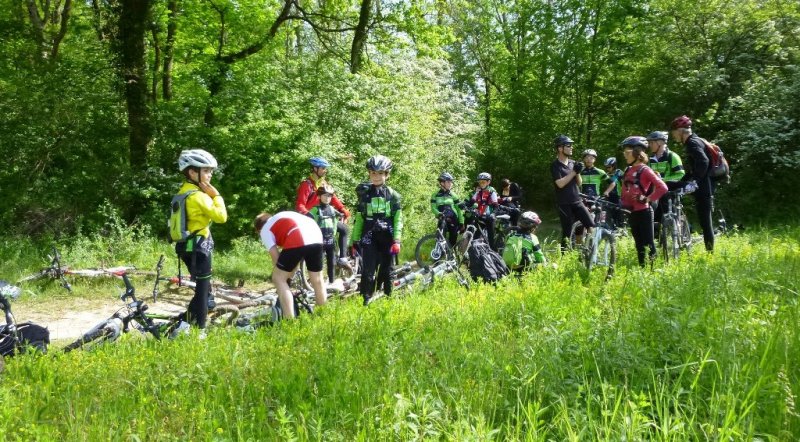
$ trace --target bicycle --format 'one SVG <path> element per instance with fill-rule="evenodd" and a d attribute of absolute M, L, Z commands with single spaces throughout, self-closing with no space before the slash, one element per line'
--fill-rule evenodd
<path fill-rule="evenodd" d="M 0 363 L 3 356 L 12 356 L 29 349 L 39 352 L 45 353 L 50 342 L 49 337 L 49 331 L 45 327 L 29 322 L 17 323 L 15 318 L 12 312 L 10 300 L 15 300 L 21 292 L 20 288 L 5 281 L 0 281 L 0 309 L 3 310 L 5 318 L 5 325 L 0 326 Z"/>
<path fill-rule="evenodd" d="M 593 217 L 595 227 L 589 234 L 585 234 L 585 228 L 580 221 L 575 222 L 570 230 L 569 244 L 571 249 L 579 251 L 581 263 L 590 271 L 597 265 L 608 267 L 606 279 L 610 279 L 614 275 L 617 251 L 616 246 L 617 229 L 613 226 L 613 222 L 608 215 L 608 209 L 620 210 L 624 213 L 629 213 L 626 209 L 621 209 L 618 205 L 601 198 L 580 194 L 589 204 L 589 210 Z"/>
<path fill-rule="evenodd" d="M 496 221 L 495 230 L 495 238 L 494 243 L 498 253 L 502 255 L 509 235 L 515 231 L 516 231 L 516 227 L 511 225 L 511 219 L 512 215 L 520 215 L 520 209 L 507 206 L 498 206 L 494 216 Z"/>
<path fill-rule="evenodd" d="M 663 214 L 660 227 L 659 242 L 665 262 L 667 262 L 671 259 L 678 259 L 681 250 L 690 251 L 692 243 L 692 238 L 688 220 L 683 210 L 682 197 L 689 193 L 683 189 L 679 189 L 674 191 L 670 191 L 667 200 L 667 209 Z"/>
<path fill-rule="evenodd" d="M 123 333 L 128 333 L 132 328 L 144 334 L 149 334 L 158 340 L 166 336 L 171 338 L 177 336 L 181 330 L 188 329 L 185 311 L 177 314 L 149 313 L 149 307 L 143 300 L 136 297 L 136 291 L 126 272 L 122 271 L 113 274 L 123 280 L 126 289 L 120 297 L 125 306 L 106 319 L 97 324 L 79 338 L 66 346 L 63 351 L 68 352 L 73 350 L 89 348 L 108 342 L 112 342 L 119 338 Z M 221 322 L 227 324 L 232 324 L 238 315 L 238 308 L 232 307 L 223 307 L 209 312 L 208 323 Z M 160 273 L 163 266 L 164 257 L 162 254 L 157 265 L 156 276 L 153 291 L 153 301 L 156 302 L 159 293 L 158 288 L 159 282 L 172 278 L 161 278 Z"/>

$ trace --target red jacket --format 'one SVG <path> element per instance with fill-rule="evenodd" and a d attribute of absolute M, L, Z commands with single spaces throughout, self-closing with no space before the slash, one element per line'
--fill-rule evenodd
<path fill-rule="evenodd" d="M 297 196 L 295 206 L 295 210 L 302 214 L 307 214 L 313 206 L 318 205 L 319 201 L 316 191 L 318 187 L 325 183 L 324 178 L 316 182 L 310 177 L 300 183 L 297 190 Z M 349 212 L 340 200 L 334 194 L 331 200 L 331 204 L 335 209 L 344 214 L 345 219 L 349 218 L 350 214 Z"/>
<path fill-rule="evenodd" d="M 623 207 L 631 211 L 639 211 L 647 209 L 649 205 L 639 200 L 641 196 L 647 197 L 652 201 L 657 201 L 666 193 L 668 189 L 666 185 L 650 168 L 643 164 L 640 165 L 628 167 L 624 174 L 622 182 L 622 193 L 621 202 Z"/>

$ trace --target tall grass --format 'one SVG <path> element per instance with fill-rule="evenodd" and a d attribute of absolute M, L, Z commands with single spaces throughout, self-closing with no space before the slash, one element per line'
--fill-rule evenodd
<path fill-rule="evenodd" d="M 466 293 L 448 280 L 428 290 L 363 307 L 355 300 L 334 301 L 316 315 L 250 334 L 219 330 L 203 341 L 191 337 L 158 343 L 130 335 L 118 343 L 94 351 L 19 357 L 8 361 L 0 386 L 0 440 L 132 440 L 393 440 L 424 439 L 471 440 L 798 440 L 800 425 L 795 397 L 800 389 L 800 343 L 798 302 L 800 263 L 799 230 L 763 231 L 721 240 L 715 255 L 695 252 L 688 258 L 651 271 L 635 268 L 632 245 L 623 244 L 623 260 L 615 278 L 604 285 L 602 268 L 586 276 L 573 256 L 562 259 L 558 269 L 543 269 L 518 281 L 509 280 L 496 287 L 479 286 Z M 247 268 L 246 258 L 233 258 L 229 269 Z"/>

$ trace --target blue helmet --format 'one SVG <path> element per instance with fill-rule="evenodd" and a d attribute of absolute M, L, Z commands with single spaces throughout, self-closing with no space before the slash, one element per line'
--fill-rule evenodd
<path fill-rule="evenodd" d="M 667 142 L 669 138 L 667 132 L 661 131 L 655 131 L 653 132 L 652 132 L 646 137 L 647 141 L 661 140 Z"/>
<path fill-rule="evenodd" d="M 325 159 L 321 157 L 311 157 L 309 161 L 312 167 L 321 167 L 328 168 L 331 166 L 329 162 Z"/>
<path fill-rule="evenodd" d="M 616 158 L 614 157 L 610 157 L 605 160 L 605 166 L 610 167 L 616 166 L 617 162 Z"/>
<path fill-rule="evenodd" d="M 646 138 L 639 136 L 631 136 L 626 138 L 621 142 L 621 146 L 626 147 L 630 147 L 637 148 L 635 147 L 643 148 L 647 148 Z"/>
<path fill-rule="evenodd" d="M 442 172 L 438 178 L 438 181 L 441 182 L 448 181 L 452 182 L 454 179 L 454 177 L 448 172 Z"/>

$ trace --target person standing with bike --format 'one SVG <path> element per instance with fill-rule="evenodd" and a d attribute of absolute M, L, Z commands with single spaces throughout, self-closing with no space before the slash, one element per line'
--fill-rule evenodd
<path fill-rule="evenodd" d="M 453 180 L 453 176 L 447 172 L 443 172 L 438 178 L 439 190 L 431 196 L 431 208 L 437 219 L 445 222 L 446 231 L 448 232 L 448 242 L 452 248 L 457 242 L 459 231 L 463 232 L 464 227 L 464 215 L 458 205 L 460 201 L 458 197 L 452 192 Z"/>
<path fill-rule="evenodd" d="M 337 218 L 342 215 L 330 204 L 335 193 L 332 186 L 325 184 L 317 189 L 317 194 L 319 201 L 317 205 L 311 208 L 307 215 L 311 217 L 317 224 L 321 230 L 323 241 L 323 249 L 326 260 L 328 283 L 330 284 L 334 283 L 335 236 L 337 224 Z"/>
<path fill-rule="evenodd" d="M 291 319 L 295 317 L 293 296 L 288 282 L 297 270 L 303 260 L 309 272 L 309 280 L 314 291 L 316 305 L 320 306 L 326 304 L 326 294 L 322 274 L 323 262 L 323 239 L 321 230 L 318 226 L 310 217 L 290 211 L 284 211 L 276 214 L 262 213 L 257 216 L 254 221 L 254 227 L 264 245 L 269 252 L 273 264 L 272 281 L 276 288 L 284 318 Z"/>
<path fill-rule="evenodd" d="M 561 245 L 562 253 L 567 249 L 573 224 L 576 218 L 581 221 L 585 228 L 590 229 L 594 227 L 594 222 L 591 215 L 581 199 L 579 190 L 582 182 L 580 174 L 584 167 L 583 163 L 575 161 L 571 159 L 574 141 L 567 136 L 561 135 L 554 140 L 557 157 L 551 165 L 551 174 L 554 184 L 558 209 L 562 230 Z"/>
<path fill-rule="evenodd" d="M 217 160 L 207 151 L 200 149 L 183 150 L 178 159 L 179 170 L 183 173 L 185 180 L 171 204 L 172 212 L 169 223 L 170 237 L 175 243 L 175 251 L 187 267 L 192 279 L 196 284 L 194 295 L 188 306 L 187 322 L 196 324 L 201 330 L 205 329 L 209 306 L 213 308 L 213 300 L 210 296 L 214 242 L 211 235 L 210 226 L 212 222 L 223 223 L 227 222 L 227 210 L 223 199 L 215 187 L 209 183 L 217 166 Z"/>
<path fill-rule="evenodd" d="M 363 262 L 360 288 L 360 292 L 364 300 L 364 305 L 368 304 L 376 289 L 376 281 L 387 296 L 391 295 L 393 285 L 390 279 L 393 265 L 393 257 L 400 254 L 403 223 L 401 200 L 401 195 L 386 184 L 393 167 L 392 160 L 382 155 L 370 157 L 366 164 L 369 174 L 369 186 L 365 188 L 361 185 L 356 189 L 359 196 L 357 212 L 354 217 L 354 224 L 351 247 L 355 247 L 356 243 L 360 244 Z"/>
<path fill-rule="evenodd" d="M 706 251 L 713 252 L 714 246 L 714 232 L 712 219 L 713 207 L 714 184 L 709 175 L 710 161 L 706 153 L 704 141 L 692 131 L 692 121 L 686 114 L 673 119 L 670 127 L 672 138 L 683 144 L 689 159 L 687 163 L 689 173 L 685 175 L 682 180 L 687 181 L 694 180 L 698 186 L 694 194 L 699 221 L 703 232 Z"/>
<path fill-rule="evenodd" d="M 653 211 L 651 205 L 652 201 L 658 201 L 667 191 L 667 185 L 647 166 L 648 157 L 645 152 L 647 145 L 645 138 L 640 136 L 631 136 L 622 141 L 623 153 L 628 166 L 624 174 L 622 190 L 622 205 L 625 209 L 630 210 L 629 222 L 637 253 L 638 260 L 640 267 L 645 267 L 645 247 L 650 248 L 648 257 L 651 263 L 655 259 L 656 253 L 654 238 Z"/>
<path fill-rule="evenodd" d="M 478 215 L 484 223 L 486 227 L 487 242 L 492 250 L 497 251 L 495 243 L 495 225 L 494 212 L 499 204 L 497 191 L 490 185 L 492 176 L 486 172 L 482 172 L 477 175 L 478 187 L 471 198 L 471 202 L 476 205 Z"/>
<path fill-rule="evenodd" d="M 655 131 L 646 136 L 651 155 L 649 162 L 649 166 L 665 183 L 669 190 L 675 190 L 684 186 L 681 180 L 685 174 L 681 158 L 678 154 L 669 150 L 667 146 L 668 140 L 668 136 L 667 132 Z M 668 205 L 669 194 L 667 193 L 660 199 L 658 204 L 654 208 L 654 220 L 660 226 L 664 211 Z"/>
<path fill-rule="evenodd" d="M 327 184 L 326 177 L 328 168 L 332 166 L 327 160 L 321 157 L 312 157 L 309 161 L 311 167 L 311 171 L 309 177 L 300 183 L 297 189 L 297 195 L 295 203 L 295 210 L 300 213 L 305 215 L 315 206 L 320 203 L 317 190 Z M 350 216 L 350 212 L 336 196 L 332 195 L 330 203 L 334 209 L 343 214 L 342 220 L 336 222 L 336 229 L 338 234 L 339 256 L 339 264 L 345 266 L 349 265 L 345 257 L 348 241 L 349 230 L 346 223 Z"/>

